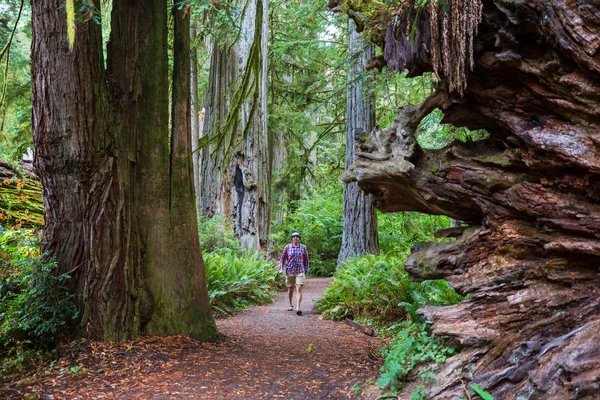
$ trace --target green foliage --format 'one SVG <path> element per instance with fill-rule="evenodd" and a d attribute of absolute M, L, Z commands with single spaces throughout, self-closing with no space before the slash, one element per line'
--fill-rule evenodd
<path fill-rule="evenodd" d="M 458 140 L 464 142 L 469 142 L 483 140 L 489 137 L 489 133 L 484 130 L 471 131 L 466 128 L 458 128 L 448 124 L 442 124 L 443 113 L 440 110 L 436 109 L 422 120 L 417 131 L 417 139 L 421 147 L 428 149 L 439 149 L 450 145 L 453 141 Z"/>
<path fill-rule="evenodd" d="M 214 313 L 218 316 L 226 316 L 231 315 L 236 311 L 243 309 L 252 305 L 262 304 L 270 302 L 280 286 L 277 267 L 257 254 L 241 256 L 233 251 L 222 248 L 211 253 L 203 252 L 210 301 Z"/>
<path fill-rule="evenodd" d="M 298 232 L 302 235 L 301 242 L 307 246 L 311 266 L 309 273 L 314 276 L 331 276 L 335 269 L 342 238 L 342 212 L 343 190 L 341 181 L 335 180 L 328 185 L 321 186 L 318 191 L 314 191 L 312 195 L 292 203 L 293 209 L 287 216 L 283 224 L 273 223 L 273 232 L 271 236 L 272 245 L 275 250 L 274 256 L 278 257 L 284 246 L 292 241 L 290 237 L 292 232 Z"/>
<path fill-rule="evenodd" d="M 389 325 L 396 321 L 408 318 L 414 321 L 419 321 L 416 311 L 421 305 L 445 305 L 457 303 L 462 298 L 444 281 L 427 281 L 420 283 L 410 282 L 403 266 L 403 261 L 397 257 L 383 254 L 378 256 L 370 255 L 349 259 L 340 266 L 331 285 L 324 293 L 317 305 L 323 316 L 334 319 L 346 318 L 368 320 L 373 321 L 381 325 Z"/>
<path fill-rule="evenodd" d="M 77 317 L 77 311 L 72 298 L 64 285 L 69 276 L 64 274 L 55 277 L 56 262 L 44 255 L 39 256 L 39 244 L 31 231 L 19 230 L 4 230 L 0 235 L 0 355 L 2 359 L 1 369 L 5 371 L 15 368 L 21 368 L 34 356 L 40 356 L 38 350 L 48 349 L 56 344 L 58 332 L 72 319 Z"/>
<path fill-rule="evenodd" d="M 406 257 L 409 255 L 411 246 L 419 242 L 434 241 L 433 233 L 441 229 L 445 229 L 451 227 L 451 219 L 444 216 L 434 216 L 416 212 L 401 212 L 397 213 L 378 213 L 379 241 L 381 252 L 386 253 L 394 254 L 400 257 Z"/>
<path fill-rule="evenodd" d="M 5 96 L 0 109 L 0 159 L 20 159 L 27 148 L 32 146 L 31 127 L 31 104 L 30 100 L 31 90 L 29 59 L 31 39 L 30 12 L 29 2 L 26 3 L 9 50 L 5 55 L 0 70 L 0 97 Z M 10 0 L 4 0 L 3 9 L 0 15 L 0 49 L 8 42 L 17 17 L 20 6 L 20 1 Z M 8 69 L 6 69 L 6 60 L 8 60 Z"/>
<path fill-rule="evenodd" d="M 407 72 L 399 73 L 385 69 L 377 77 L 377 121 L 379 126 L 386 127 L 392 124 L 397 115 L 398 108 L 405 105 L 422 103 L 434 91 L 435 79 L 433 74 L 427 73 L 422 76 L 411 78 L 406 77 Z M 483 140 L 489 136 L 488 132 L 484 130 L 471 131 L 463 127 L 459 128 L 451 125 L 442 123 L 443 114 L 438 108 L 422 119 L 416 134 L 417 141 L 422 148 L 429 149 L 441 149 L 456 140 L 464 142 Z"/>
<path fill-rule="evenodd" d="M 495 400 L 495 398 L 491 394 L 475 384 L 470 384 L 470 387 L 484 400 Z"/>
<path fill-rule="evenodd" d="M 285 147 L 285 159 L 275 162 L 273 174 L 273 189 L 276 200 L 280 193 L 284 193 L 285 200 L 297 201 L 307 193 L 306 185 L 311 182 L 319 182 L 317 168 L 324 166 L 339 163 L 340 156 L 343 166 L 345 122 L 347 43 L 346 32 L 347 18 L 334 16 L 328 11 L 326 2 L 320 0 L 294 1 L 269 1 L 270 16 L 269 57 L 269 104 L 268 129 L 276 149 Z"/>
<path fill-rule="evenodd" d="M 282 283 L 278 277 L 278 269 L 274 263 L 268 261 L 262 256 L 257 253 L 251 254 L 241 246 L 239 241 L 234 235 L 222 216 L 218 216 L 210 219 L 202 218 L 199 223 L 199 236 L 204 259 L 209 297 L 214 314 L 218 316 L 228 316 L 237 311 L 253 305 L 271 302 Z"/>
<path fill-rule="evenodd" d="M 190 7 L 192 11 L 192 20 L 197 28 L 197 33 L 201 39 L 211 36 L 216 43 L 230 43 L 238 39 L 241 31 L 240 21 L 242 20 L 242 14 L 245 10 L 244 3 L 236 0 L 222 0 L 218 1 L 210 0 L 183 0 L 177 3 L 179 9 L 184 9 Z"/>
<path fill-rule="evenodd" d="M 202 250 L 209 253 L 223 249 L 231 251 L 240 256 L 243 252 L 242 246 L 233 233 L 231 228 L 225 220 L 224 216 L 216 216 L 212 218 L 206 218 L 200 215 L 198 224 L 199 230 L 199 239 Z"/>
<path fill-rule="evenodd" d="M 393 393 L 397 393 L 401 386 L 403 378 L 414 368 L 420 364 L 428 363 L 432 362 L 437 363 L 444 362 L 448 356 L 454 354 L 454 349 L 446 347 L 437 339 L 426 331 L 422 325 L 407 325 L 405 329 L 401 330 L 391 343 L 387 351 L 387 357 L 381 369 L 382 374 L 378 381 L 378 387 L 388 389 Z M 424 390 L 418 390 L 413 395 L 414 398 L 422 398 Z M 429 371 L 426 371 L 422 378 L 428 379 L 428 375 Z"/>
<path fill-rule="evenodd" d="M 411 400 L 424 400 L 427 393 L 425 389 L 422 387 L 420 386 L 416 388 L 411 395 Z"/>
<path fill-rule="evenodd" d="M 386 68 L 376 77 L 377 123 L 379 126 L 386 127 L 392 124 L 397 115 L 397 111 L 399 107 L 409 104 L 418 104 L 424 101 L 433 91 L 434 79 L 433 74 L 427 73 L 420 77 L 410 78 L 407 77 L 407 72 L 399 73 L 395 71 L 391 71 Z"/>

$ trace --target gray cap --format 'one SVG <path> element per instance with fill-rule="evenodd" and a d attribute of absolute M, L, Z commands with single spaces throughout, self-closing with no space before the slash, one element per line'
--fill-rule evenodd
<path fill-rule="evenodd" d="M 295 236 L 301 237 L 300 233 L 296 232 L 292 233 L 291 237 L 293 238 Z"/>

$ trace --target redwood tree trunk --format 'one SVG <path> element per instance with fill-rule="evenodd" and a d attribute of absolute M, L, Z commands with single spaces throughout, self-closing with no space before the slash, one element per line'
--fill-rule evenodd
<path fill-rule="evenodd" d="M 201 175 L 201 211 L 205 216 L 224 215 L 236 235 L 245 247 L 256 249 L 267 249 L 270 224 L 270 169 L 266 115 L 266 78 L 267 2 L 263 0 L 251 0 L 246 3 L 239 39 L 232 47 L 230 43 L 214 44 L 211 61 L 209 90 L 206 101 L 206 113 L 203 134 L 218 138 L 203 149 Z"/>
<path fill-rule="evenodd" d="M 190 70 L 191 74 L 190 81 L 191 105 L 191 129 L 192 151 L 193 179 L 194 185 L 196 210 L 198 216 L 201 213 L 200 204 L 200 155 L 199 149 L 200 129 L 200 109 L 198 97 L 198 57 L 196 44 L 195 43 L 190 46 Z M 197 37 L 197 30 L 194 23 L 190 28 L 190 40 L 195 41 Z"/>
<path fill-rule="evenodd" d="M 375 130 L 359 144 L 358 160 L 344 178 L 376 196 L 378 208 L 383 211 L 416 211 L 446 215 L 470 224 L 456 242 L 423 244 L 410 257 L 405 266 L 413 279 L 445 278 L 460 292 L 472 297 L 453 307 L 424 307 L 420 311 L 437 334 L 451 338 L 461 351 L 438 368 L 427 398 L 448 399 L 464 397 L 469 383 L 475 383 L 492 393 L 498 399 L 590 399 L 598 397 L 600 369 L 600 277 L 597 270 L 600 263 L 600 91 L 600 44 L 599 3 L 594 1 L 483 1 L 483 17 L 474 41 L 474 70 L 468 74 L 462 97 L 451 91 L 443 74 L 438 90 L 420 106 L 404 106 L 390 130 Z M 384 58 L 389 68 L 408 69 L 414 75 L 432 70 L 430 37 L 429 12 L 423 12 L 415 37 L 422 39 L 412 48 L 405 25 L 389 25 L 384 28 Z M 420 120 L 437 106 L 445 113 L 444 122 L 490 131 L 489 140 L 453 144 L 441 150 L 421 150 L 413 135 Z M 455 22 L 470 17 L 457 10 Z M 452 8 L 467 3 L 452 2 Z"/>
<path fill-rule="evenodd" d="M 349 63 L 347 97 L 346 126 L 346 153 L 345 160 L 346 168 L 350 167 L 355 160 L 354 138 L 358 134 L 371 131 L 375 125 L 375 117 L 374 90 L 364 78 L 364 69 L 369 59 L 374 56 L 374 45 L 366 42 L 355 29 L 354 20 L 349 21 Z M 342 242 L 338 258 L 338 266 L 349 257 L 367 254 L 379 254 L 379 248 L 376 209 L 371 195 L 360 190 L 356 182 L 351 182 L 344 185 L 343 228 Z"/>
<path fill-rule="evenodd" d="M 197 254 L 183 263 L 173 257 L 181 251 L 175 244 L 186 246 L 190 255 L 199 251 L 196 238 L 180 222 L 172 222 L 171 181 L 169 171 L 167 34 L 166 1 L 113 1 L 111 38 L 108 48 L 108 68 L 103 70 L 101 27 L 92 21 L 77 24 L 77 35 L 73 52 L 69 51 L 66 36 L 66 16 L 59 0 L 46 2 L 32 1 L 33 29 L 32 63 L 33 103 L 33 127 L 36 156 L 35 164 L 43 185 L 46 222 L 44 246 L 57 258 L 59 272 L 71 272 L 70 288 L 76 295 L 80 312 L 80 326 L 90 337 L 109 340 L 125 340 L 143 331 L 164 334 L 184 333 L 203 339 L 215 338 L 216 332 L 201 289 L 203 277 Z M 190 206 L 185 199 L 177 199 L 178 212 Z"/>

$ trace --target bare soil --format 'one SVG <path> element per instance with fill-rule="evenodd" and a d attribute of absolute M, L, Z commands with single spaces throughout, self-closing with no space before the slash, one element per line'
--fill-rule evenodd
<path fill-rule="evenodd" d="M 3 384 L 0 390 L 0 398 L 57 399 L 320 399 L 343 399 L 360 397 L 363 389 L 375 381 L 382 361 L 375 356 L 381 343 L 379 339 L 367 336 L 342 323 L 320 319 L 314 307 L 315 302 L 329 283 L 331 279 L 309 279 L 304 289 L 303 316 L 288 311 L 287 293 L 281 293 L 273 304 L 253 307 L 230 318 L 218 320 L 217 325 L 224 338 L 216 343 L 200 343 L 183 336 L 171 337 L 143 336 L 125 343 L 75 342 L 61 349 L 61 358 L 51 367 L 47 365 L 34 373 L 23 375 Z"/>

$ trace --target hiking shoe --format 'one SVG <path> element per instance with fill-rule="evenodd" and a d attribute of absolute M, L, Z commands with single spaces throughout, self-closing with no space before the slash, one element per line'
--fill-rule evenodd
<path fill-rule="evenodd" d="M 296 313 L 299 317 L 300 316 L 302 315 L 302 311 L 301 310 L 297 310 Z"/>
<path fill-rule="evenodd" d="M 287 308 L 287 311 L 293 311 L 293 307 L 291 306 Z"/>

